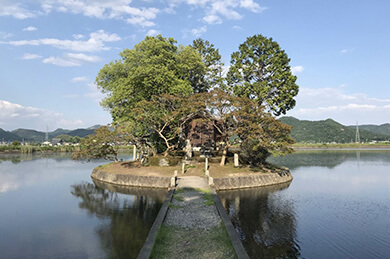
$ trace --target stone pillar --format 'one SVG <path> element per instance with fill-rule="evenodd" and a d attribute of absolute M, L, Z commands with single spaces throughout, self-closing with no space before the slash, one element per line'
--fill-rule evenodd
<path fill-rule="evenodd" d="M 213 182 L 213 178 L 209 176 L 208 178 L 208 182 L 209 186 L 213 186 L 215 184 Z"/>
<path fill-rule="evenodd" d="M 192 147 L 190 142 L 191 141 L 187 139 L 186 142 L 185 150 L 186 154 L 186 160 L 190 160 L 192 157 Z"/>
<path fill-rule="evenodd" d="M 208 163 L 208 157 L 206 157 L 205 160 L 205 175 L 208 176 L 209 176 Z"/>
<path fill-rule="evenodd" d="M 133 161 L 137 160 L 136 159 L 137 154 L 137 150 L 136 145 L 133 145 Z"/>
<path fill-rule="evenodd" d="M 234 156 L 234 167 L 238 167 L 239 165 L 239 158 L 237 153 L 235 153 Z"/>
<path fill-rule="evenodd" d="M 177 177 L 178 173 L 178 171 L 176 169 L 174 172 L 174 177 Z"/>
<path fill-rule="evenodd" d="M 185 163 L 182 163 L 182 174 L 186 173 L 185 172 Z"/>

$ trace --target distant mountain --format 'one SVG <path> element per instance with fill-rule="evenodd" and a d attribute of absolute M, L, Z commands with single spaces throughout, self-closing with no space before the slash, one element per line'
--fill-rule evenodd
<path fill-rule="evenodd" d="M 51 138 L 55 137 L 59 135 L 64 135 L 68 134 L 71 130 L 68 130 L 60 128 L 52 132 L 49 132 L 49 138 Z"/>
<path fill-rule="evenodd" d="M 360 125 L 358 126 L 359 128 L 360 129 L 368 131 L 375 133 L 386 135 L 390 136 L 390 124 L 388 123 L 380 125 Z M 356 128 L 356 126 L 350 126 L 348 127 L 355 128 Z"/>
<path fill-rule="evenodd" d="M 39 131 L 27 129 L 18 129 L 11 132 L 16 135 L 21 139 L 25 141 L 41 142 L 45 140 L 45 133 Z"/>
<path fill-rule="evenodd" d="M 0 142 L 5 141 L 17 140 L 20 141 L 23 140 L 18 136 L 10 132 L 6 131 L 4 131 L 4 130 L 0 128 Z"/>
<path fill-rule="evenodd" d="M 103 126 L 101 125 L 93 125 L 95 126 L 88 127 L 87 130 L 95 130 Z"/>
<path fill-rule="evenodd" d="M 77 136 L 78 136 L 82 138 L 86 136 L 94 133 L 94 129 L 78 129 L 71 131 L 65 134 L 70 136 L 74 136 L 72 137 Z"/>
<path fill-rule="evenodd" d="M 45 141 L 46 133 L 44 132 L 28 129 L 18 129 L 11 132 L 2 130 L 0 127 L 0 141 L 8 141 L 8 142 L 16 140 L 21 141 L 23 140 L 29 142 L 41 142 Z M 100 125 L 94 125 L 94 126 L 84 129 L 68 130 L 59 128 L 52 132 L 48 132 L 49 140 L 59 135 L 68 135 L 73 137 L 78 136 L 82 138 L 86 136 L 94 133 L 94 130 L 100 127 Z"/>
<path fill-rule="evenodd" d="M 281 117 L 280 121 L 293 127 L 291 135 L 297 142 L 316 143 L 329 143 L 333 142 L 340 143 L 350 143 L 355 141 L 356 128 L 348 126 L 345 126 L 331 119 L 316 121 L 300 120 L 296 118 L 292 117 Z M 385 135 L 368 131 L 363 129 L 359 125 L 359 133 L 361 142 L 380 141 L 389 140 L 390 137 Z"/>

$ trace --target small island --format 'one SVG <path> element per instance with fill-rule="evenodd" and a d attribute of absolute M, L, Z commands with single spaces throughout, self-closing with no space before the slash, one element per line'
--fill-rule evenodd
<path fill-rule="evenodd" d="M 219 190 L 264 186 L 292 181 L 292 177 L 287 168 L 278 168 L 267 163 L 266 159 L 271 155 L 284 155 L 292 153 L 291 127 L 281 122 L 277 117 L 296 106 L 294 98 L 298 92 L 297 78 L 292 74 L 288 56 L 273 39 L 258 35 L 251 36 L 233 53 L 229 72 L 223 72 L 224 65 L 218 50 L 214 45 L 203 39 L 194 40 L 190 46 L 177 45 L 176 40 L 159 35 L 154 37 L 148 36 L 132 48 L 120 52 L 120 58 L 105 65 L 99 72 L 95 82 L 106 96 L 100 104 L 112 114 L 113 124 L 98 129 L 91 135 L 82 140 L 80 144 L 81 148 L 75 155 L 76 159 L 104 158 L 116 162 L 95 169 L 91 178 L 107 182 L 124 185 L 167 188 L 174 186 L 177 176 L 184 177 L 195 176 L 207 179 L 208 184 Z M 118 162 L 118 150 L 120 145 L 134 145 L 133 162 Z"/>
<path fill-rule="evenodd" d="M 223 167 L 214 163 L 210 163 L 208 167 L 208 174 L 205 173 L 205 163 L 201 163 L 172 166 L 141 166 L 140 162 L 119 162 L 108 164 L 95 168 L 91 174 L 92 179 L 117 185 L 141 187 L 164 188 L 174 188 L 178 178 L 204 178 L 206 182 L 216 190 L 223 190 L 245 188 L 260 187 L 284 183 L 292 181 L 292 176 L 290 172 L 287 168 L 267 167 L 253 169 L 248 167 L 235 167 L 230 164 Z"/>

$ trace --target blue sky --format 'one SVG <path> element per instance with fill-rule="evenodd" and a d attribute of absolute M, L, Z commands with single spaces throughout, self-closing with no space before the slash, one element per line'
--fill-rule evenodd
<path fill-rule="evenodd" d="M 385 0 L 368 1 L 356 0 L 329 1 L 292 0 L 240 0 L 174 0 L 160 1 L 146 0 L 142 1 L 120 0 L 109 1 L 99 0 L 0 0 L 0 128 L 11 130 L 19 128 L 28 128 L 40 130 L 62 128 L 73 129 L 112 122 L 109 113 L 100 107 L 99 102 L 103 97 L 94 84 L 97 73 L 104 64 L 119 58 L 118 53 L 126 48 L 131 48 L 147 35 L 161 34 L 165 37 L 173 37 L 181 44 L 189 44 L 198 37 L 211 41 L 219 50 L 227 67 L 230 62 L 230 56 L 247 37 L 258 34 L 274 38 L 290 57 L 293 73 L 297 75 L 300 88 L 296 107 L 286 114 L 300 119 L 319 120 L 332 118 L 344 124 L 375 124 L 390 123 L 390 66 L 388 62 L 390 58 L 390 17 L 388 13 L 390 2 Z"/>

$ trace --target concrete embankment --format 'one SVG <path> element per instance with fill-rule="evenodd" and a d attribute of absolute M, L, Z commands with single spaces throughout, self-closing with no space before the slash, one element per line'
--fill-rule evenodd
<path fill-rule="evenodd" d="M 222 190 L 227 190 L 249 188 L 268 186 L 291 182 L 293 178 L 289 170 L 278 170 L 280 171 L 269 173 L 255 173 L 248 175 L 241 175 L 218 178 L 212 178 L 209 182 L 217 191 Z M 169 188 L 175 186 L 175 178 L 166 176 L 153 176 L 129 174 L 114 173 L 105 171 L 104 168 L 99 167 L 94 169 L 90 178 L 104 182 L 118 185 L 139 187 L 162 188 Z"/>
<path fill-rule="evenodd" d="M 169 188 L 171 185 L 171 177 L 157 176 L 146 176 L 127 174 L 122 174 L 110 173 L 103 170 L 105 169 L 95 168 L 91 174 L 91 178 L 97 180 L 108 183 L 127 186 L 143 187 L 160 188 Z"/>
<path fill-rule="evenodd" d="M 292 174 L 287 170 L 275 173 L 263 173 L 251 175 L 219 178 L 213 178 L 213 182 L 215 190 L 222 190 L 239 189 L 248 188 L 261 187 L 279 184 L 289 182 L 293 180 Z"/>

